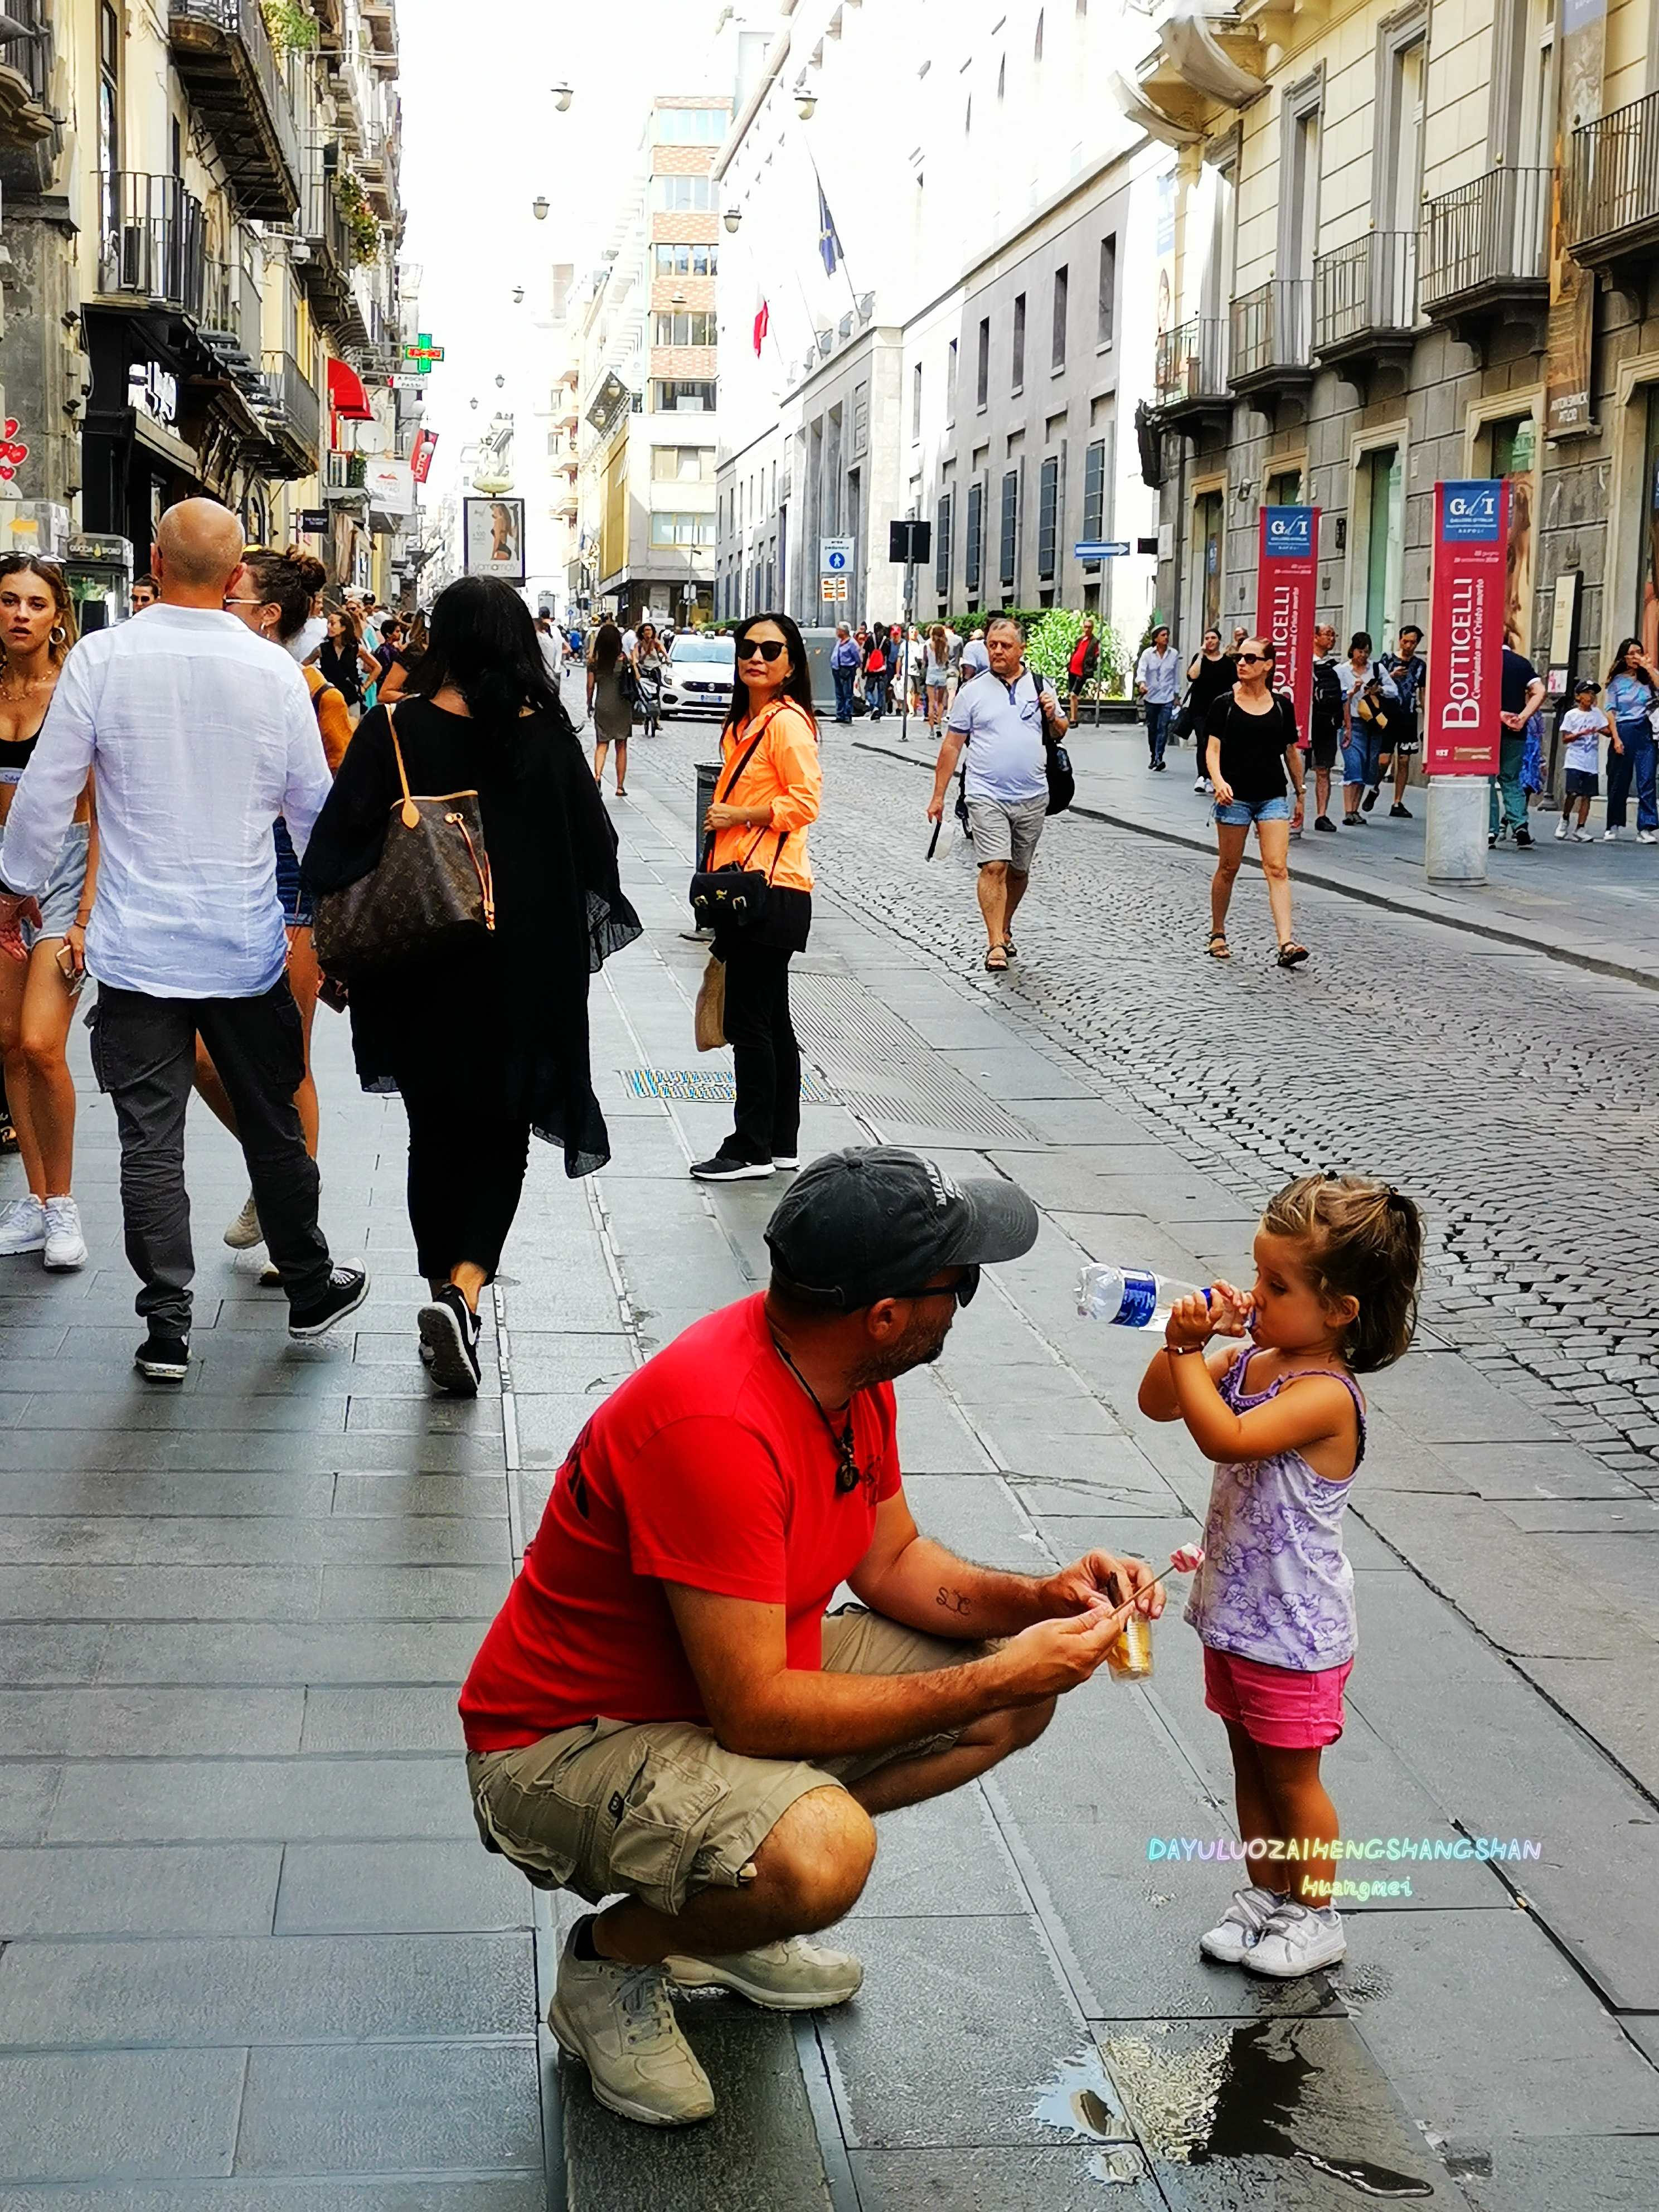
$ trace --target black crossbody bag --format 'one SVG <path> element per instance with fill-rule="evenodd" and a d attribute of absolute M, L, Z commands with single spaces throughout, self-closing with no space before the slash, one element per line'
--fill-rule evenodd
<path fill-rule="evenodd" d="M 702 864 L 692 878 L 688 897 L 701 927 L 751 929 L 763 920 L 770 901 L 771 882 L 788 832 L 779 832 L 770 872 L 730 862 L 718 870 L 710 867 L 716 833 L 709 830 L 703 848 Z M 714 803 L 729 803 L 731 794 L 751 760 L 779 707 L 775 704 L 763 718 L 761 726 L 749 744 L 721 793 L 716 789 Z M 762 829 L 750 849 L 750 860 L 768 833 Z"/>

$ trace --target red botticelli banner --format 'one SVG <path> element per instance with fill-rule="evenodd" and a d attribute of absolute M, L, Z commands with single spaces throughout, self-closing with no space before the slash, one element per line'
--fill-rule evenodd
<path fill-rule="evenodd" d="M 1275 647 L 1273 687 L 1291 697 L 1298 737 L 1305 745 L 1310 738 L 1312 635 L 1315 617 L 1315 576 L 1320 511 L 1316 507 L 1264 506 L 1260 509 L 1257 625 L 1261 635 Z"/>
<path fill-rule="evenodd" d="M 1425 773 L 1430 775 L 1492 775 L 1498 768 L 1504 607 L 1506 600 L 1510 485 L 1504 478 L 1437 483 L 1435 494 L 1431 616 L 1428 659 L 1427 707 L 1423 730 Z"/>

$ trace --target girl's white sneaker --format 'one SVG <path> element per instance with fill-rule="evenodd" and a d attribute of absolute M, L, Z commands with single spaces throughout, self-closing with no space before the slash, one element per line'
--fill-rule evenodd
<path fill-rule="evenodd" d="M 46 1222 L 44 1203 L 40 1198 L 31 1194 L 9 1201 L 0 1211 L 0 1255 L 11 1256 L 42 1251 L 46 1243 Z"/>
<path fill-rule="evenodd" d="M 85 1266 L 88 1254 L 76 1201 L 69 1195 L 47 1198 L 43 1209 L 44 1243 L 43 1262 L 47 1270 L 72 1271 Z"/>
<path fill-rule="evenodd" d="M 1253 1884 L 1237 1892 L 1218 1923 L 1199 1939 L 1202 1954 L 1218 1962 L 1237 1966 L 1285 1901 L 1279 1893 Z"/>
<path fill-rule="evenodd" d="M 1292 1900 L 1283 1899 L 1257 1939 L 1242 1956 L 1240 1962 L 1247 1971 L 1273 1978 L 1295 1978 L 1339 1962 L 1346 1954 L 1346 1940 L 1337 1911 L 1315 1911 Z"/>

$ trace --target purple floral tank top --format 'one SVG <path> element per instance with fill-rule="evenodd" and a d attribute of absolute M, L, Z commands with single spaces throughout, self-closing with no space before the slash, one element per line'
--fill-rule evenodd
<path fill-rule="evenodd" d="M 1286 1451 L 1259 1462 L 1216 1464 L 1203 1538 L 1206 1557 L 1194 1583 L 1185 1615 L 1206 1646 L 1265 1664 L 1310 1673 L 1337 1667 L 1352 1657 L 1358 1644 L 1352 1571 L 1342 1547 L 1341 1522 L 1352 1477 L 1338 1482 L 1319 1476 L 1299 1451 Z M 1246 1389 L 1247 1370 L 1255 1353 L 1247 1351 L 1218 1382 L 1219 1395 L 1237 1413 L 1268 1401 L 1291 1376 L 1277 1377 L 1262 1393 Z M 1336 1374 L 1354 1397 L 1358 1437 L 1356 1470 L 1364 1455 L 1365 1418 L 1362 1395 L 1349 1376 Z"/>

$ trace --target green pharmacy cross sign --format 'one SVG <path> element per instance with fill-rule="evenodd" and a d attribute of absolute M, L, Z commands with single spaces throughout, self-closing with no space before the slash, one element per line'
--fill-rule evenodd
<path fill-rule="evenodd" d="M 445 359 L 445 349 L 440 345 L 434 346 L 429 333 L 421 332 L 415 345 L 407 345 L 403 349 L 404 359 L 416 363 L 416 373 L 421 375 L 428 374 L 434 363 Z"/>

